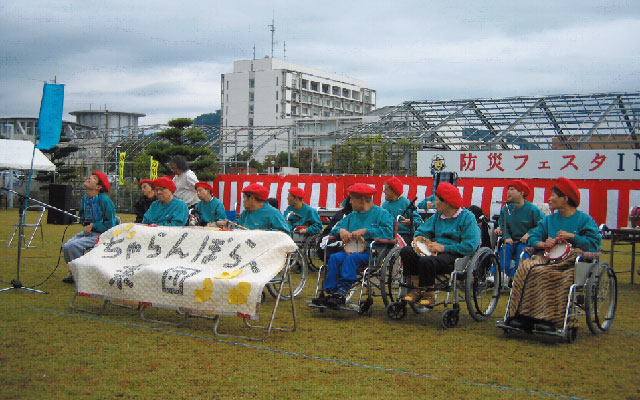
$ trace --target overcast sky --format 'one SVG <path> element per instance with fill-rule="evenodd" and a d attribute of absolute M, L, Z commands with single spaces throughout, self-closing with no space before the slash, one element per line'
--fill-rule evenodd
<path fill-rule="evenodd" d="M 423 1 L 233 1 L 104 1 L 9 0 L 0 2 L 0 116 L 37 117 L 44 81 L 55 78 L 65 85 L 64 120 L 75 121 L 67 112 L 92 108 L 145 113 L 139 124 L 165 123 L 170 119 L 212 112 L 220 107 L 220 74 L 232 72 L 234 60 L 252 58 L 255 43 L 257 59 L 271 53 L 271 35 L 268 26 L 275 16 L 276 58 L 283 58 L 284 41 L 288 61 L 361 79 L 367 87 L 377 90 L 378 107 L 397 104 L 408 100 L 512 97 L 526 95 L 575 94 L 640 90 L 640 1 Z"/>

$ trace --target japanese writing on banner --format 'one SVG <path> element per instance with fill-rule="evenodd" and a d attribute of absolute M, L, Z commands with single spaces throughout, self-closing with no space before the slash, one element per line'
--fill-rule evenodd
<path fill-rule="evenodd" d="M 422 177 L 430 177 L 434 172 L 445 171 L 456 172 L 460 178 L 528 178 L 553 179 L 561 176 L 572 179 L 640 179 L 640 150 L 511 150 L 479 151 L 471 150 L 469 151 L 419 151 L 417 155 L 417 176 Z"/>
<path fill-rule="evenodd" d="M 154 180 L 157 179 L 158 167 L 158 161 L 153 159 L 153 157 L 150 157 L 150 179 Z"/>
<path fill-rule="evenodd" d="M 119 155 L 119 184 L 122 185 L 124 184 L 124 169 L 126 154 L 126 152 L 121 152 Z"/>

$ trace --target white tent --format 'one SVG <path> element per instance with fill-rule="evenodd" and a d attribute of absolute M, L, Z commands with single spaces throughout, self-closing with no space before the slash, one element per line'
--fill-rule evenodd
<path fill-rule="evenodd" d="M 29 170 L 31 166 L 31 161 L 35 144 L 29 141 L 17 140 L 10 140 L 0 139 L 0 170 L 6 169 L 17 170 Z M 33 164 L 33 169 L 41 171 L 55 171 L 55 165 L 38 149 L 36 149 Z"/>

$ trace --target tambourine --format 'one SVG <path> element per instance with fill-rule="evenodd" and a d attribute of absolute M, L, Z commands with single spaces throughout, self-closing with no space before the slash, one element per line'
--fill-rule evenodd
<path fill-rule="evenodd" d="M 422 237 L 418 237 L 413 239 L 412 246 L 416 253 L 420 256 L 428 256 L 437 255 L 437 252 L 433 253 L 429 250 L 428 245 L 431 242 L 427 239 Z"/>
<path fill-rule="evenodd" d="M 545 251 L 544 256 L 550 260 L 553 261 L 561 260 L 568 256 L 570 252 L 572 247 L 570 243 L 563 239 L 555 239 L 555 244 L 550 248 Z"/>
<path fill-rule="evenodd" d="M 344 243 L 343 244 L 343 250 L 348 254 L 359 253 L 363 253 L 366 249 L 366 245 L 364 239 L 361 237 L 357 238 L 355 238 L 348 242 Z"/>

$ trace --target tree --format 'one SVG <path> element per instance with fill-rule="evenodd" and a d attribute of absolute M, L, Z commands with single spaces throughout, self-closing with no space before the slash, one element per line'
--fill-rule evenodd
<path fill-rule="evenodd" d="M 193 120 L 186 118 L 179 118 L 167 122 L 170 127 L 157 134 L 161 138 L 167 139 L 170 143 L 162 142 L 158 142 L 152 143 L 147 147 L 145 152 L 147 156 L 152 156 L 154 159 L 159 161 L 159 174 L 170 174 L 169 162 L 174 156 L 179 155 L 184 156 L 189 163 L 190 167 L 196 174 L 200 180 L 213 180 L 218 173 L 219 167 L 217 160 L 212 150 L 208 145 L 206 136 L 201 130 L 191 127 Z"/>
<path fill-rule="evenodd" d="M 70 182 L 77 179 L 78 175 L 75 168 L 67 165 L 66 162 L 66 158 L 71 154 L 78 151 L 78 147 L 74 145 L 69 145 L 63 146 L 57 145 L 48 150 L 42 150 L 42 152 L 48 154 L 51 162 L 56 166 L 56 172 L 39 172 L 35 179 L 46 184 L 55 182 L 62 183 Z M 62 136 L 59 143 L 68 143 L 70 139 Z M 46 189 L 48 186 L 43 186 L 42 189 Z"/>
<path fill-rule="evenodd" d="M 313 172 L 321 172 L 325 169 L 323 166 L 317 159 L 313 158 L 313 150 L 309 147 L 298 148 L 298 159 L 300 167 L 300 172 L 308 173 L 312 172 L 311 166 L 312 158 L 313 160 Z"/>
<path fill-rule="evenodd" d="M 209 113 L 200 115 L 194 119 L 194 125 L 199 125 L 219 127 L 221 118 L 221 110 L 217 110 L 213 113 Z"/>
<path fill-rule="evenodd" d="M 342 144 L 332 146 L 331 172 L 336 173 L 377 174 L 415 174 L 415 154 L 418 149 L 418 144 L 403 140 L 392 143 L 381 135 L 367 135 L 362 137 L 348 140 Z"/>

